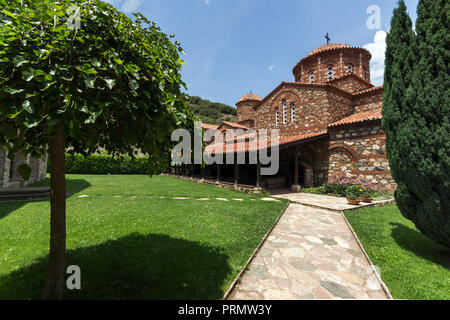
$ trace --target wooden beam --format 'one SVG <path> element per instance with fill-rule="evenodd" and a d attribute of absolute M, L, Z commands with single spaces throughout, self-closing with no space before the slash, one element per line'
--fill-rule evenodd
<path fill-rule="evenodd" d="M 239 166 L 236 160 L 235 167 L 235 184 L 236 188 L 239 183 Z"/>

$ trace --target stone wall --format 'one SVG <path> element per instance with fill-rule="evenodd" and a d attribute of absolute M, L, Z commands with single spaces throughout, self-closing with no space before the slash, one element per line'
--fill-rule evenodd
<path fill-rule="evenodd" d="M 280 137 L 286 137 L 300 135 L 318 132 L 325 130 L 329 124 L 353 113 L 353 108 L 351 100 L 351 95 L 337 89 L 327 88 L 325 86 L 309 85 L 300 85 L 293 83 L 285 83 L 271 96 L 260 104 L 254 112 L 255 126 L 256 129 L 280 129 Z M 287 123 L 283 124 L 283 110 L 282 101 L 286 99 L 287 111 Z M 279 125 L 276 127 L 275 114 L 276 107 L 278 108 L 279 120 Z M 294 103 L 295 109 L 295 122 L 292 121 L 292 115 L 291 104 Z"/>
<path fill-rule="evenodd" d="M 337 79 L 330 81 L 330 84 L 350 93 L 354 93 L 367 89 L 371 87 L 371 85 L 366 82 L 361 80 L 353 74 L 350 76 L 345 76 L 342 78 Z"/>
<path fill-rule="evenodd" d="M 360 113 L 369 111 L 381 108 L 382 107 L 383 99 L 383 90 L 378 90 L 371 93 L 362 95 L 362 96 L 357 99 L 354 100 L 355 113 Z"/>
<path fill-rule="evenodd" d="M 249 120 L 253 120 L 254 118 L 254 109 L 259 103 L 259 101 L 251 100 L 241 102 L 237 103 L 237 111 L 236 122 L 240 123 Z"/>
<path fill-rule="evenodd" d="M 329 163 L 328 178 L 331 182 L 334 174 L 344 174 L 348 177 L 355 178 L 372 187 L 391 191 L 395 190 L 396 186 L 391 174 L 389 164 L 386 153 L 386 137 L 381 127 L 381 121 L 370 121 L 362 124 L 336 127 L 329 130 L 330 141 L 329 150 Z"/>
<path fill-rule="evenodd" d="M 23 187 L 29 184 L 39 181 L 44 180 L 46 176 L 47 170 L 47 154 L 41 159 L 32 158 L 30 155 L 24 156 L 20 153 L 16 154 L 13 160 L 9 160 L 7 157 L 7 153 L 4 149 L 0 149 L 0 188 L 14 188 Z M 32 170 L 28 181 L 24 181 L 17 171 L 17 168 L 23 164 L 28 164 Z"/>

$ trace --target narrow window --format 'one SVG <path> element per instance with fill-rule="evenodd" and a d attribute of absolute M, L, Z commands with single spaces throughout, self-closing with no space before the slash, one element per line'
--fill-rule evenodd
<path fill-rule="evenodd" d="M 279 111 L 277 106 L 275 109 L 275 122 L 276 126 L 279 126 Z"/>
<path fill-rule="evenodd" d="M 295 123 L 296 119 L 296 116 L 295 103 L 291 103 L 291 122 L 294 123 Z"/>
<path fill-rule="evenodd" d="M 286 100 L 284 100 L 282 101 L 283 113 L 283 124 L 287 124 L 287 104 Z"/>
<path fill-rule="evenodd" d="M 327 69 L 327 76 L 328 80 L 333 80 L 334 76 L 334 70 L 333 66 L 329 66 Z"/>
<path fill-rule="evenodd" d="M 349 64 L 347 68 L 348 74 L 352 74 L 354 72 L 353 65 L 350 64 L 350 66 Z"/>
<path fill-rule="evenodd" d="M 309 81 L 312 85 L 315 81 L 315 78 L 314 71 L 310 71 L 309 76 Z"/>

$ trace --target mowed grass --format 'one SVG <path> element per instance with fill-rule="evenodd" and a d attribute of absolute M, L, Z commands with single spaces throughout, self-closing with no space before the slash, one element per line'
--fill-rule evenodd
<path fill-rule="evenodd" d="M 383 207 L 377 207 L 344 212 L 346 216 L 371 259 L 376 266 L 380 267 L 382 278 L 390 290 L 395 299 L 444 300 L 450 299 L 450 249 L 444 247 L 431 240 L 418 231 L 412 222 L 404 218 L 395 205 Z"/>
<path fill-rule="evenodd" d="M 260 201 L 261 195 L 251 195 L 212 186 L 202 185 L 169 177 L 123 176 L 67 175 L 67 190 L 74 193 L 67 201 L 67 265 L 78 265 L 81 269 L 81 290 L 65 291 L 66 299 L 220 299 L 257 246 L 287 205 L 287 201 L 275 202 Z M 49 247 L 49 228 L 50 207 L 48 201 L 0 203 L 0 299 L 40 299 L 44 285 Z M 198 202 L 197 198 L 209 198 L 213 200 Z M 176 200 L 172 197 L 188 197 L 188 200 Z M 227 198 L 228 202 L 216 200 L 214 198 Z M 47 181 L 38 185 L 49 185 Z M 244 199 L 238 202 L 232 198 Z"/>

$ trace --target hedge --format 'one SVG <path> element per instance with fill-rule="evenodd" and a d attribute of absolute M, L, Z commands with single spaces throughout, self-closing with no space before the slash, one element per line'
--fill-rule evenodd
<path fill-rule="evenodd" d="M 139 157 L 135 158 L 127 157 L 123 157 L 119 158 L 108 155 L 92 155 L 88 157 L 78 154 L 73 155 L 71 154 L 66 154 L 66 173 L 69 174 L 149 174 L 148 165 L 148 157 Z"/>

